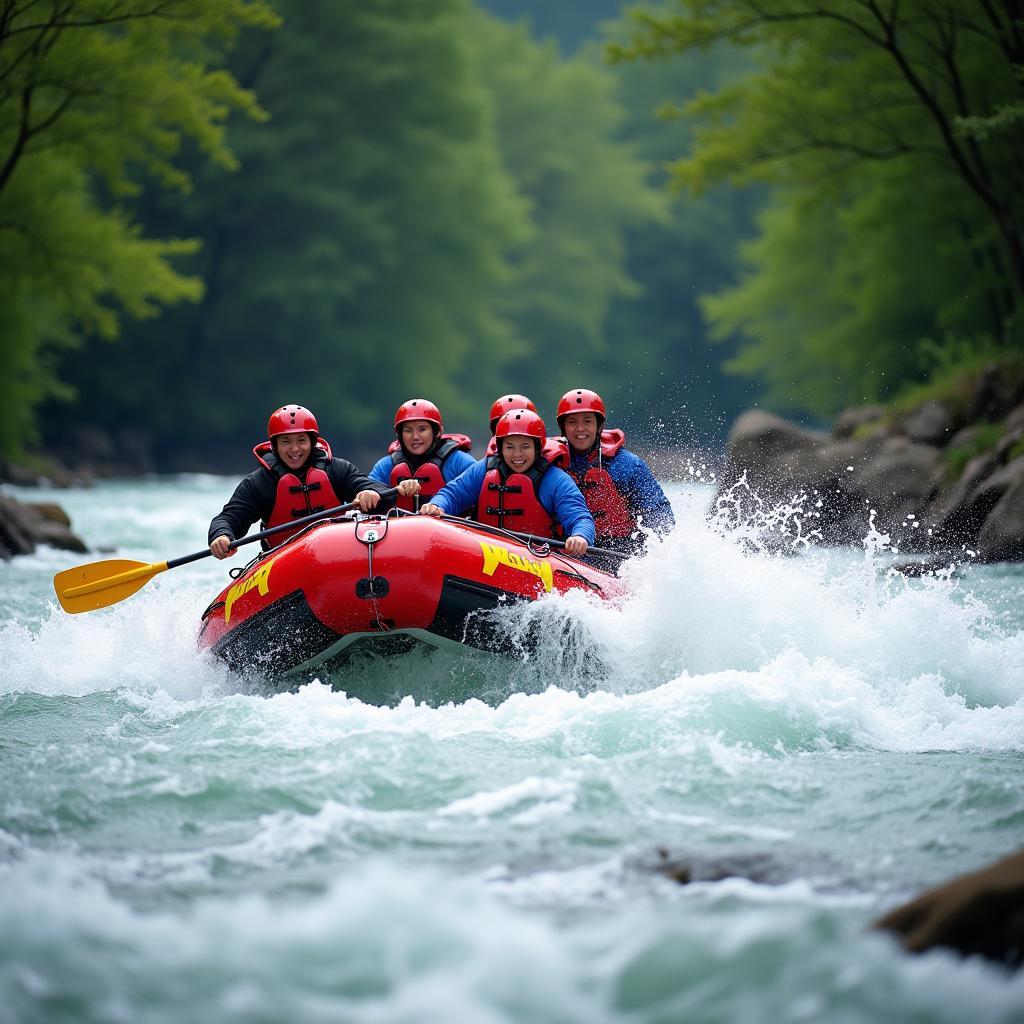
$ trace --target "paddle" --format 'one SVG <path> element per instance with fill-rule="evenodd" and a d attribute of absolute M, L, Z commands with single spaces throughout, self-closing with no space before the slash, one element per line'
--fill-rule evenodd
<path fill-rule="evenodd" d="M 444 518 L 457 518 L 461 524 L 487 532 L 509 535 L 526 541 L 558 548 L 565 548 L 566 544 L 564 541 L 517 531 L 502 527 L 495 527 L 459 517 L 445 515 Z M 588 545 L 587 554 L 595 553 L 625 560 L 633 557 L 633 553 L 627 553 Z"/>
<path fill-rule="evenodd" d="M 65 611 L 74 614 L 98 609 L 120 602 L 139 590 L 154 576 L 164 571 L 210 556 L 209 548 L 165 562 L 147 563 L 125 559 L 113 559 L 86 564 L 61 571 L 54 576 L 54 586 L 58 600 Z M 279 533 L 348 511 L 356 507 L 356 502 L 350 502 L 232 541 L 228 548 L 234 549 Z M 381 497 L 392 497 L 398 492 L 396 487 L 381 492 Z"/>
<path fill-rule="evenodd" d="M 557 548 L 566 548 L 565 541 L 520 532 L 512 530 L 504 530 L 506 532 L 524 540 Z M 633 553 L 627 553 L 590 545 L 587 549 L 587 554 L 597 554 L 614 557 L 624 560 L 633 557 Z"/>

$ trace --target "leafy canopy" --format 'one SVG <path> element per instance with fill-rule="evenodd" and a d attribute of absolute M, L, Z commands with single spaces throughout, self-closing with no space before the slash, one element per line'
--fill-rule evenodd
<path fill-rule="evenodd" d="M 1014 4 L 927 0 L 842 0 L 823 6 L 799 0 L 679 0 L 668 13 L 637 13 L 634 38 L 616 51 L 618 57 L 665 58 L 725 41 L 750 50 L 759 67 L 738 84 L 701 95 L 685 107 L 688 114 L 703 120 L 690 152 L 673 165 L 678 184 L 699 193 L 717 182 L 765 181 L 777 190 L 761 222 L 761 239 L 747 249 L 748 273 L 742 283 L 705 304 L 720 337 L 740 332 L 745 346 L 732 368 L 766 376 L 773 400 L 825 414 L 839 402 L 882 396 L 918 372 L 917 340 L 925 336 L 952 337 L 987 328 L 995 337 L 1010 337 L 1006 325 L 1021 303 L 1024 281 L 1021 97 L 1024 45 Z"/>
<path fill-rule="evenodd" d="M 271 27 L 277 18 L 261 0 L 72 0 L 3 1 L 0 8 L 0 332 L 0 452 L 12 453 L 37 436 L 33 410 L 45 396 L 68 393 L 52 372 L 56 349 L 75 344 L 80 335 L 117 336 L 122 316 L 152 316 L 164 304 L 199 298 L 201 283 L 174 270 L 174 259 L 195 249 L 194 241 L 146 239 L 118 199 L 136 193 L 143 170 L 177 189 L 188 189 L 189 179 L 175 162 L 183 140 L 192 140 L 208 158 L 228 168 L 235 162 L 224 142 L 224 124 L 231 109 L 259 116 L 256 100 L 222 70 L 207 66 L 211 47 L 227 45 L 240 25 Z"/>

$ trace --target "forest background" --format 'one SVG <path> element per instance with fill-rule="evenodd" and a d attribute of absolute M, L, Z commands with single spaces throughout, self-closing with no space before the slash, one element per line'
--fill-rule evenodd
<path fill-rule="evenodd" d="M 444 409 L 448 427 L 483 440 L 490 401 L 509 390 L 531 394 L 553 429 L 554 402 L 569 387 L 597 387 L 641 449 L 717 446 L 738 410 L 754 403 L 816 423 L 847 405 L 892 398 L 966 366 L 1023 349 L 1020 310 L 1024 281 L 1024 23 L 1011 0 L 842 0 L 816 7 L 799 0 L 684 0 L 641 8 L 607 0 L 72 0 L 0 0 L 0 456 L 24 462 L 41 453 L 158 471 L 243 469 L 273 407 L 292 401 L 312 407 L 336 449 L 365 463 L 389 442 L 393 407 L 409 396 L 430 397 Z"/>

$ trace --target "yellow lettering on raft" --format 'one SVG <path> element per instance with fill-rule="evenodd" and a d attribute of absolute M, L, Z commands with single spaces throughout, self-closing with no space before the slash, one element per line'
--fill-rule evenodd
<path fill-rule="evenodd" d="M 484 556 L 483 572 L 492 577 L 500 563 L 515 570 L 531 574 L 539 578 L 542 582 L 546 591 L 551 591 L 553 584 L 552 569 L 549 562 L 529 559 L 512 552 L 504 547 L 479 540 Z"/>
<path fill-rule="evenodd" d="M 230 621 L 232 607 L 235 601 L 253 589 L 258 587 L 259 595 L 266 596 L 269 591 L 269 577 L 273 562 L 271 561 L 262 565 L 248 578 L 236 584 L 229 589 L 225 602 L 224 619 L 226 623 Z"/>

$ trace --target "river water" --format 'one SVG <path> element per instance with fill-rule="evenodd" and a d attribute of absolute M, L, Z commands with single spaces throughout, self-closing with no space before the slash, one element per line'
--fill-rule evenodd
<path fill-rule="evenodd" d="M 104 484 L 82 492 L 10 491 L 25 500 L 60 500 L 95 553 L 82 558 L 46 549 L 0 566 L 0 1022 L 559 1022 L 1024 1022 L 1024 975 L 940 952 L 913 959 L 868 925 L 877 915 L 929 886 L 1024 847 L 1024 569 L 973 566 L 913 579 L 886 570 L 895 557 L 865 523 L 866 549 L 769 556 L 707 522 L 708 486 L 671 486 L 680 529 L 625 571 L 633 595 L 619 608 L 560 597 L 510 614 L 510 631 L 542 623 L 545 645 L 513 661 L 442 654 L 351 664 L 343 677 L 277 693 L 259 679 L 240 679 L 194 649 L 199 614 L 225 582 L 227 565 L 208 559 L 160 575 L 130 599 L 96 613 L 69 617 L 55 604 L 51 576 L 76 561 L 118 556 L 157 562 L 196 550 L 234 482 L 213 476 Z M 687 866 L 693 880 L 684 886 L 659 869 Z"/>

